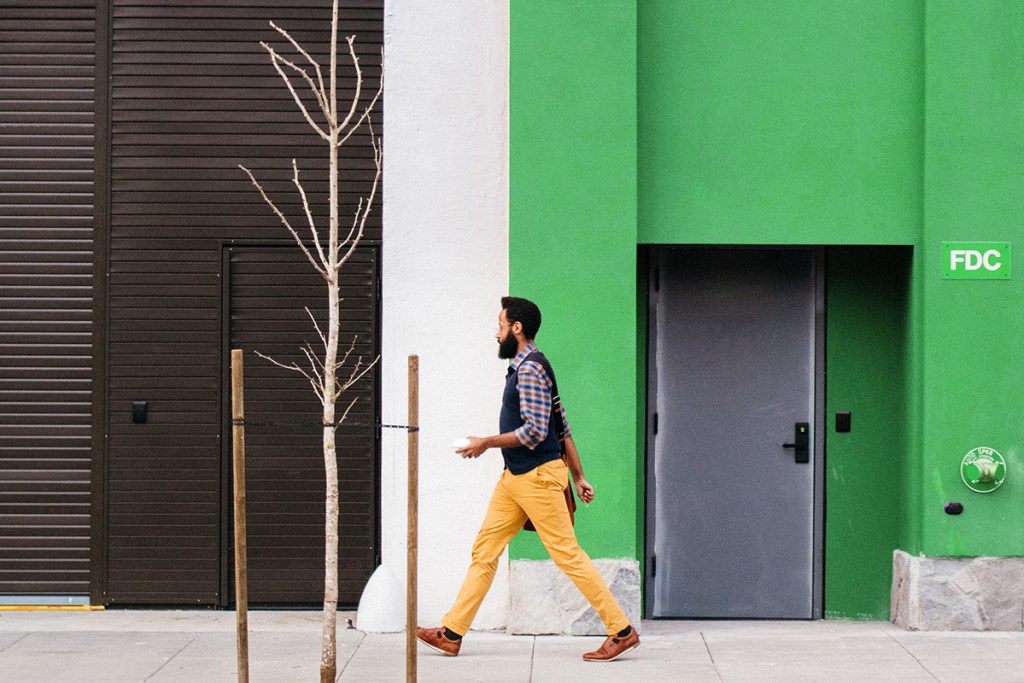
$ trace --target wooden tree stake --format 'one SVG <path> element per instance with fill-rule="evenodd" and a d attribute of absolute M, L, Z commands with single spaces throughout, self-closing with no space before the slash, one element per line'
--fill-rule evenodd
<path fill-rule="evenodd" d="M 406 644 L 406 683 L 417 683 L 417 643 L 416 636 L 417 620 L 418 540 L 418 393 L 418 377 L 419 359 L 417 355 L 410 355 L 408 359 L 408 502 L 407 519 L 407 605 Z"/>
<path fill-rule="evenodd" d="M 245 454 L 244 434 L 243 355 L 242 350 L 232 350 L 231 355 L 232 381 L 232 414 L 234 509 L 235 571 L 236 614 L 238 677 L 239 683 L 248 683 L 249 677 L 248 654 L 247 597 Z"/>

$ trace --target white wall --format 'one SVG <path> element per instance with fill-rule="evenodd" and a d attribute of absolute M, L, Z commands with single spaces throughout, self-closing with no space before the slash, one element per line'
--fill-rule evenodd
<path fill-rule="evenodd" d="M 452 453 L 451 442 L 458 437 L 496 433 L 505 364 L 497 358 L 494 337 L 500 298 L 508 289 L 508 2 L 471 0 L 388 0 L 385 19 L 385 96 L 382 419 L 387 423 L 404 423 L 407 412 L 407 355 L 420 355 L 420 453 L 419 620 L 422 625 L 435 625 L 451 605 L 468 566 L 472 542 L 502 466 L 499 452 L 490 452 L 477 461 L 465 461 Z M 404 627 L 404 596 L 394 595 L 405 582 L 407 440 L 404 431 L 384 430 L 382 445 L 382 570 L 378 571 L 360 606 L 359 628 L 394 631 Z M 507 608 L 507 563 L 503 561 L 491 592 L 473 628 L 497 628 L 505 625 Z"/>

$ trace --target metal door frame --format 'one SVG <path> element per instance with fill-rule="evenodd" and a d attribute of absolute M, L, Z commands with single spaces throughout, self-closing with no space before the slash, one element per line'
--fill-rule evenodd
<path fill-rule="evenodd" d="M 823 619 L 824 539 L 825 372 L 825 250 L 823 246 L 741 245 L 652 245 L 648 248 L 647 269 L 647 373 L 645 451 L 645 555 L 643 585 L 645 618 L 653 618 L 654 606 L 653 573 L 656 569 L 651 559 L 654 553 L 656 529 L 655 510 L 657 484 L 654 474 L 654 415 L 657 411 L 657 314 L 656 295 L 659 285 L 658 258 L 662 252 L 684 250 L 693 251 L 717 249 L 760 251 L 804 251 L 813 253 L 815 300 L 815 339 L 813 415 L 813 494 L 812 604 L 811 619 Z"/>

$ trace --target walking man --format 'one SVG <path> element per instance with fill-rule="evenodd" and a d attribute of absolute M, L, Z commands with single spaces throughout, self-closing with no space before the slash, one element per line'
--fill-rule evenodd
<path fill-rule="evenodd" d="M 501 358 L 511 360 L 502 400 L 499 435 L 467 438 L 469 443 L 456 452 L 464 458 L 477 458 L 490 448 L 500 448 L 506 466 L 497 484 L 473 548 L 471 564 L 455 603 L 438 627 L 417 629 L 418 640 L 444 655 L 456 656 L 495 575 L 501 553 L 529 518 L 556 565 L 572 580 L 596 611 L 607 628 L 608 637 L 598 650 L 582 655 L 586 661 L 610 661 L 639 646 L 639 637 L 587 554 L 579 547 L 568 511 L 564 492 L 571 471 L 578 497 L 587 504 L 594 499 L 594 488 L 586 481 L 559 397 L 553 395 L 554 375 L 548 362 L 533 343 L 542 320 L 539 308 L 529 300 L 513 297 L 502 297 L 496 337 Z M 562 450 L 556 420 L 560 420 L 566 459 L 562 460 Z"/>

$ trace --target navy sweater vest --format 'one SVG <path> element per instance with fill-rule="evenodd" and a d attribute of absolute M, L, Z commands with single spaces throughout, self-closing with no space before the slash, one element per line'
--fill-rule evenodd
<path fill-rule="evenodd" d="M 561 446 L 554 420 L 561 419 L 560 410 L 553 404 L 546 438 L 532 450 L 524 446 L 501 449 L 505 465 L 512 474 L 519 475 L 528 472 L 545 463 L 561 458 Z M 514 372 L 510 370 L 506 382 L 499 421 L 501 434 L 514 431 L 524 424 L 520 409 L 520 395 L 517 387 L 518 369 Z M 549 363 L 540 351 L 532 351 L 523 362 L 528 360 L 537 362 L 544 368 L 552 385 L 556 386 L 553 372 Z"/>

